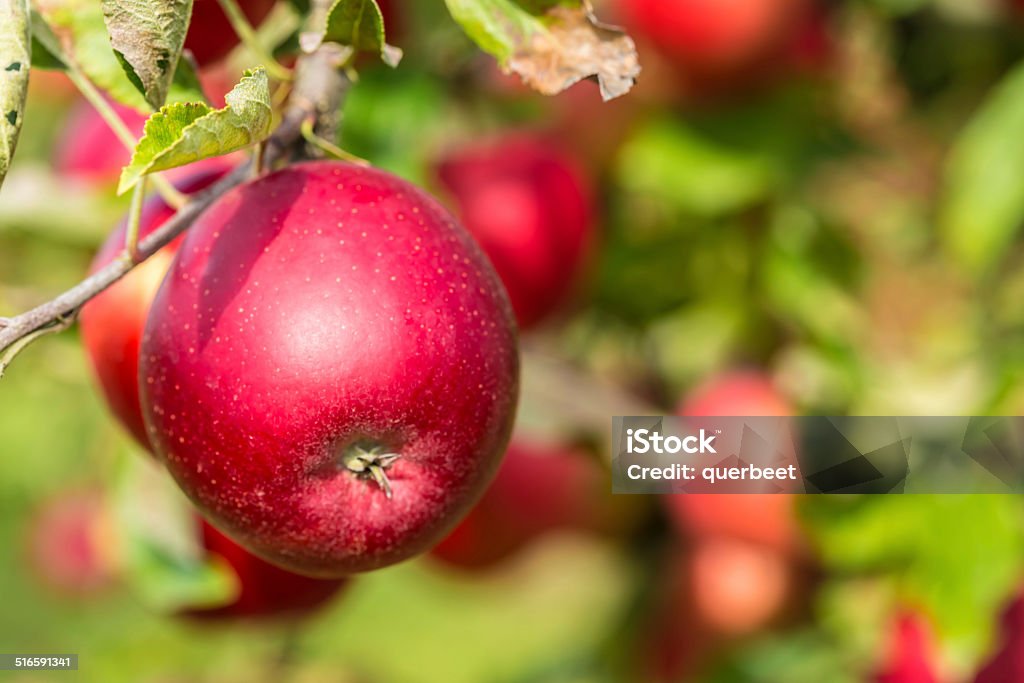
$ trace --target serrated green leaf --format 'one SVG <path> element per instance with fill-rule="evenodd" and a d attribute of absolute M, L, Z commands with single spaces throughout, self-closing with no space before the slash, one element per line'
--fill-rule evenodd
<path fill-rule="evenodd" d="M 154 109 L 164 106 L 181 55 L 192 9 L 192 0 L 101 0 L 102 12 L 112 48 L 130 81 L 139 89 L 148 104 Z"/>
<path fill-rule="evenodd" d="M 620 96 L 631 90 L 641 70 L 635 44 L 624 32 L 597 21 L 588 2 L 577 0 L 552 1 L 474 0 L 445 0 L 451 15 L 480 48 L 494 56 L 504 69 L 517 73 L 529 86 L 546 95 L 556 94 L 585 78 L 596 78 L 605 101 Z"/>
<path fill-rule="evenodd" d="M 120 195 L 136 185 L 143 175 L 185 165 L 199 160 L 223 155 L 244 148 L 261 141 L 269 135 L 272 117 L 268 77 L 264 69 L 258 68 L 252 72 L 246 72 L 242 79 L 225 97 L 226 107 L 217 111 L 202 103 L 177 103 L 165 106 L 147 120 L 142 138 L 136 146 L 131 162 L 123 169 L 118 189 Z"/>
<path fill-rule="evenodd" d="M 1024 127 L 1024 63 L 1004 78 L 965 129 L 955 144 L 948 163 L 945 180 L 946 194 L 941 208 L 940 223 L 946 245 L 953 256 L 963 265 L 976 272 L 985 271 L 1001 257 L 1024 221 L 1024 138 L 1019 134 Z"/>
<path fill-rule="evenodd" d="M 27 93 L 31 56 L 31 44 L 29 10 L 27 0 L 0 0 L 0 185 L 2 185 L 14 154 L 24 115 L 24 105 Z"/>
<path fill-rule="evenodd" d="M 336 0 L 328 11 L 323 30 L 302 39 L 303 48 L 307 51 L 311 51 L 324 42 L 333 42 L 357 51 L 374 52 L 378 54 L 383 62 L 389 66 L 396 67 L 402 58 L 402 50 L 387 44 L 385 38 L 385 27 L 382 13 L 376 0 Z"/>

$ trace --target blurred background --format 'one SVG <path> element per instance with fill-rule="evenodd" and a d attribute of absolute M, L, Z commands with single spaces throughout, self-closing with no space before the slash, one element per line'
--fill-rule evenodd
<path fill-rule="evenodd" d="M 45 339 L 19 358 L 0 385 L 0 645 L 4 652 L 78 652 L 81 671 L 0 675 L 11 681 L 526 683 L 685 681 L 716 683 L 1011 683 L 1024 680 L 1024 504 L 1015 496 L 611 496 L 608 443 L 611 414 L 1013 415 L 1024 407 L 1024 3 L 1007 0 L 612 0 L 596 4 L 599 18 L 627 27 L 638 46 L 644 71 L 634 92 L 606 104 L 588 81 L 550 99 L 533 94 L 466 39 L 438 1 L 382 3 L 390 41 L 406 52 L 397 70 L 366 62 L 345 104 L 340 146 L 429 189 L 458 214 L 489 254 L 510 293 L 522 330 L 526 374 L 517 430 L 499 477 L 467 520 L 428 556 L 336 585 L 309 585 L 261 564 L 189 516 L 150 460 L 105 408 L 77 329 Z M 63 75 L 33 71 L 22 141 L 0 197 L 0 314 L 22 311 L 77 282 L 128 206 L 113 190 L 127 154 Z M 255 60 L 242 47 L 204 59 L 203 83 L 215 102 Z M 264 45 L 286 54 L 290 9 L 268 2 L 256 12 Z M 125 108 L 118 112 L 138 134 L 141 117 Z"/>

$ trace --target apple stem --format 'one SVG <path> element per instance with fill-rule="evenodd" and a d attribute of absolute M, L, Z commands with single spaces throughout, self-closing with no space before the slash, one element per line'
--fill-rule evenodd
<path fill-rule="evenodd" d="M 357 445 L 348 450 L 343 457 L 343 464 L 351 472 L 358 476 L 364 477 L 368 476 L 372 478 L 383 491 L 387 499 L 392 499 L 392 491 L 386 471 L 393 463 L 399 459 L 400 455 L 396 453 L 381 453 L 381 446 L 374 446 L 368 450 L 361 446 Z"/>
<path fill-rule="evenodd" d="M 143 200 L 145 195 L 147 177 L 143 176 L 140 182 L 136 185 L 132 196 L 125 238 L 125 249 L 133 265 L 142 261 L 138 248 L 138 243 Z"/>

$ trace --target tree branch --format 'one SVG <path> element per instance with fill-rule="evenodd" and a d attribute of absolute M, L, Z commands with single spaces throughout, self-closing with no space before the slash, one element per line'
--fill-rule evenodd
<path fill-rule="evenodd" d="M 135 259 L 126 252 L 112 262 L 53 299 L 17 316 L 0 319 L 0 378 L 13 356 L 45 331 L 57 331 L 70 325 L 83 305 L 103 291 L 188 229 L 200 214 L 219 197 L 251 176 L 251 159 L 210 187 L 189 197 L 189 201 L 170 219 L 139 242 Z M 315 121 L 322 135 L 333 137 L 337 115 L 350 83 L 341 70 L 337 46 L 325 44 L 311 54 L 300 57 L 293 89 L 280 124 L 266 141 L 263 160 L 266 168 L 272 168 L 277 163 L 317 154 L 316 150 L 307 149 L 302 136 L 303 123 Z"/>

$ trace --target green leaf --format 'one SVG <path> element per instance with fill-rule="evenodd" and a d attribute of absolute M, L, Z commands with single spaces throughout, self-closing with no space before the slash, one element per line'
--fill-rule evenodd
<path fill-rule="evenodd" d="M 31 10 L 30 20 L 32 45 L 31 62 L 33 67 L 50 70 L 67 70 L 68 64 L 59 40 L 43 18 L 37 11 Z"/>
<path fill-rule="evenodd" d="M 1015 496 L 890 495 L 853 497 L 809 496 L 803 508 L 809 529 L 821 553 L 826 568 L 840 577 L 875 576 L 893 581 L 900 603 L 916 606 L 932 617 L 944 641 L 966 658 L 978 657 L 990 641 L 999 609 L 1018 586 L 1024 563 L 1024 539 L 1021 501 Z"/>
<path fill-rule="evenodd" d="M 467 34 L 482 49 L 495 57 L 503 69 L 516 73 L 530 86 L 546 95 L 556 94 L 585 78 L 596 78 L 605 101 L 620 96 L 631 90 L 641 69 L 634 42 L 620 30 L 601 23 L 595 18 L 588 2 L 565 0 L 561 2 L 533 2 L 506 0 L 445 0 L 451 15 Z"/>
<path fill-rule="evenodd" d="M 123 169 L 118 189 L 119 195 L 130 190 L 144 175 L 185 165 L 199 160 L 223 155 L 262 141 L 269 135 L 272 117 L 268 77 L 263 67 L 247 73 L 225 98 L 227 106 L 217 111 L 202 103 L 177 103 L 165 106 L 146 121 L 143 136 L 136 147 L 130 164 Z"/>
<path fill-rule="evenodd" d="M 240 588 L 237 575 L 224 558 L 209 555 L 202 546 L 198 514 L 164 470 L 147 458 L 132 457 L 125 460 L 115 483 L 116 521 L 121 541 L 121 563 L 130 588 L 146 606 L 158 612 L 173 613 L 185 609 L 219 606 L 233 602 Z"/>
<path fill-rule="evenodd" d="M 2 185 L 14 154 L 24 115 L 24 105 L 27 93 L 31 56 L 31 44 L 28 0 L 0 0 L 0 185 Z"/>
<path fill-rule="evenodd" d="M 699 134 L 684 122 L 677 119 L 664 118 L 655 120 L 641 127 L 621 150 L 616 171 L 620 184 L 631 192 L 656 198 L 660 202 L 694 215 L 713 217 L 728 215 L 763 201 L 778 184 L 778 172 L 771 156 L 743 147 L 729 147 Z"/>
<path fill-rule="evenodd" d="M 182 51 L 192 9 L 192 0 L 101 0 L 102 12 L 113 49 L 130 81 L 138 88 L 153 109 L 157 109 L 165 104 Z"/>
<path fill-rule="evenodd" d="M 1024 126 L 1024 63 L 1005 77 L 964 130 L 954 147 L 949 160 L 945 178 L 946 194 L 941 208 L 940 223 L 946 247 L 960 263 L 975 272 L 982 272 L 999 260 L 1024 221 L 1024 136 L 1019 135 Z"/>
<path fill-rule="evenodd" d="M 323 31 L 303 40 L 303 48 L 307 51 L 314 49 L 322 42 L 333 42 L 357 51 L 375 52 L 379 54 L 382 61 L 389 66 L 396 67 L 402 58 L 402 51 L 398 48 L 387 44 L 385 40 L 385 30 L 383 16 L 376 0 L 336 0 L 328 12 Z"/>

